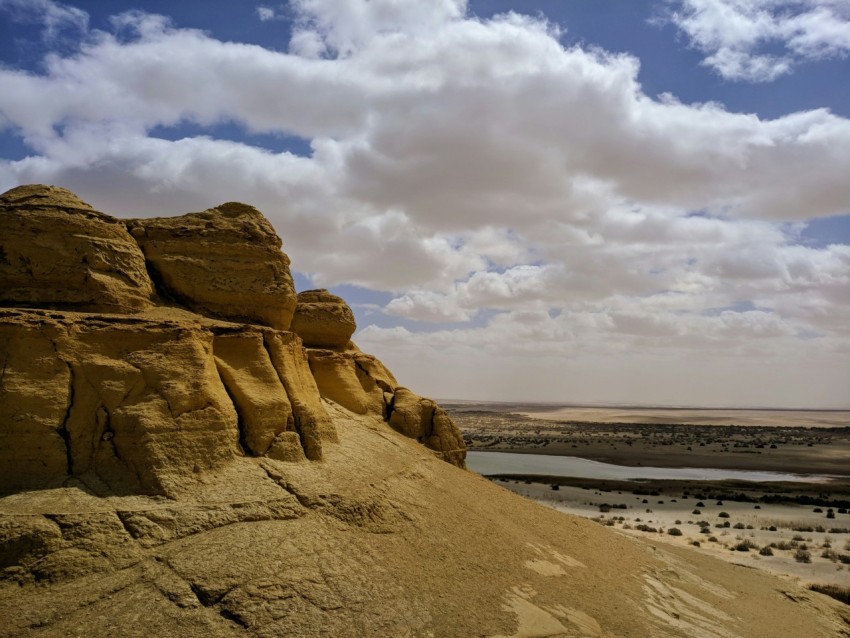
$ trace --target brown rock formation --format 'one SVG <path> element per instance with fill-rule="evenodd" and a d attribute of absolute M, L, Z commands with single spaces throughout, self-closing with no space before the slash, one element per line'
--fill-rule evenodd
<path fill-rule="evenodd" d="M 0 196 L 0 306 L 47 307 L 96 312 L 131 313 L 150 308 L 153 289 L 145 268 L 144 258 L 138 246 L 120 221 L 96 211 L 65 189 L 49 186 L 34 185 L 17 187 Z"/>
<path fill-rule="evenodd" d="M 345 349 L 356 329 L 355 319 L 352 311 L 343 299 L 322 289 L 301 292 L 297 296 L 297 304 L 290 328 L 301 337 L 307 347 L 335 349 Z"/>
<path fill-rule="evenodd" d="M 251 206 L 230 202 L 206 211 L 177 217 L 130 220 L 127 224 L 131 234 L 138 241 L 161 293 L 200 314 L 233 321 L 261 324 L 288 331 L 296 303 L 294 286 L 289 269 L 289 259 L 281 250 L 281 241 L 270 224 L 261 213 Z"/>

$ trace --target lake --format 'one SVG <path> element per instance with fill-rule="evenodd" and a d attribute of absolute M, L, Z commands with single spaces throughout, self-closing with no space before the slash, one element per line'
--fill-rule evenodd
<path fill-rule="evenodd" d="M 801 482 L 816 483 L 829 481 L 832 477 L 824 475 L 804 475 L 775 472 L 696 468 L 669 468 L 621 466 L 568 456 L 489 452 L 467 452 L 467 465 L 469 469 L 483 475 L 508 474 L 557 476 L 609 480 L 688 480 L 705 481 L 738 480 L 758 482 Z"/>

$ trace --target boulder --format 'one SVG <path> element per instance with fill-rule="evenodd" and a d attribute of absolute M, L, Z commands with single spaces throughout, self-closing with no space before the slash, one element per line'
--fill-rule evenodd
<path fill-rule="evenodd" d="M 11 189 L 0 196 L 0 307 L 61 308 L 70 310 L 113 313 L 134 313 L 152 307 L 153 287 L 147 273 L 143 254 L 123 224 L 114 218 L 96 211 L 68 190 L 52 186 L 28 185 Z"/>
<path fill-rule="evenodd" d="M 389 423 L 396 430 L 404 435 L 417 440 L 436 453 L 442 459 L 459 467 L 465 467 L 466 449 L 462 434 L 446 412 L 432 400 L 422 397 L 406 388 L 400 387 L 395 389 L 390 407 Z"/>
<path fill-rule="evenodd" d="M 297 295 L 297 306 L 292 320 L 291 329 L 299 335 L 307 347 L 318 348 L 345 349 L 356 329 L 355 319 L 351 309 L 343 299 L 323 289 L 303 291 Z"/>
<path fill-rule="evenodd" d="M 143 251 L 159 293 L 200 314 L 232 321 L 264 325 L 281 330 L 288 330 L 296 304 L 295 290 L 289 267 L 289 259 L 281 250 L 281 241 L 266 218 L 255 208 L 244 204 L 231 202 L 206 211 L 176 217 L 127 220 L 127 227 Z"/>

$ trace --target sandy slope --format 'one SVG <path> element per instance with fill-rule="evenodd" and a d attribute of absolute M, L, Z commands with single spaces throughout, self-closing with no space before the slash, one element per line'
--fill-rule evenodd
<path fill-rule="evenodd" d="M 19 564 L 7 567 L 0 582 L 0 636 L 287 636 L 678 636 L 696 638 L 850 636 L 850 608 L 769 575 L 685 550 L 622 536 L 589 521 L 555 512 L 437 459 L 422 446 L 392 431 L 385 423 L 331 406 L 341 443 L 328 446 L 323 463 L 290 463 L 242 457 L 218 475 L 201 475 L 175 499 L 139 497 L 96 498 L 78 487 L 17 494 L 0 499 L 0 527 L 21 530 Z M 39 539 L 57 531 L 62 534 L 63 549 L 42 556 L 38 554 Z"/>

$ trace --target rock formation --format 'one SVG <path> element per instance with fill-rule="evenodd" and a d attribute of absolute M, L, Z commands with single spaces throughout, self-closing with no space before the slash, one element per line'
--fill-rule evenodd
<path fill-rule="evenodd" d="M 345 349 L 356 329 L 354 313 L 343 299 L 322 289 L 301 292 L 297 296 L 297 304 L 291 327 L 292 331 L 299 335 L 307 347 L 336 349 Z"/>
<path fill-rule="evenodd" d="M 219 468 L 244 454 L 290 461 L 322 459 L 322 446 L 337 439 L 324 399 L 354 412 L 388 419 L 396 383 L 377 361 L 360 368 L 355 361 L 369 359 L 352 345 L 344 352 L 304 349 L 302 339 L 322 347 L 347 348 L 355 328 L 353 313 L 343 300 L 322 290 L 302 293 L 296 301 L 288 260 L 271 225 L 256 209 L 236 202 L 179 217 L 121 221 L 98 212 L 63 188 L 23 185 L 0 196 L 0 287 L 6 308 L 0 312 L 0 355 L 2 362 L 0 405 L 0 489 L 4 492 L 55 485 L 74 475 L 100 491 L 174 495 L 188 476 Z M 446 460 L 462 467 L 465 453 L 458 430 L 452 428 L 408 433 Z M 287 331 L 295 312 L 298 333 Z M 368 374 L 378 369 L 381 385 Z"/>
<path fill-rule="evenodd" d="M 58 187 L 20 186 L 0 196 L 0 307 L 42 307 L 108 313 L 131 313 L 151 308 L 153 289 L 145 268 L 145 260 L 139 247 L 119 220 L 97 212 L 69 191 Z"/>
<path fill-rule="evenodd" d="M 200 314 L 232 321 L 265 325 L 284 331 L 289 329 L 296 302 L 294 286 L 289 268 L 289 259 L 281 250 L 282 242 L 264 216 L 255 208 L 239 203 L 231 202 L 206 211 L 177 217 L 130 220 L 126 222 L 131 234 L 141 248 L 160 294 L 175 301 Z"/>
<path fill-rule="evenodd" d="M 821 637 L 847 635 L 850 614 L 837 602 L 754 570 L 728 565 L 697 553 L 661 549 L 525 500 L 464 469 L 464 441 L 446 413 L 434 403 L 401 386 L 385 366 L 350 342 L 354 317 L 343 301 L 321 290 L 303 294 L 296 302 L 280 241 L 258 211 L 237 203 L 173 219 L 121 221 L 94 211 L 70 192 L 52 187 L 27 186 L 0 195 L 0 636 L 364 636 L 393 637 L 538 636 Z"/>

